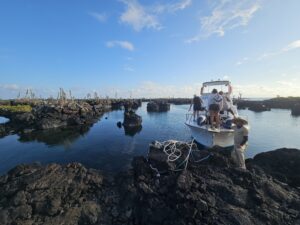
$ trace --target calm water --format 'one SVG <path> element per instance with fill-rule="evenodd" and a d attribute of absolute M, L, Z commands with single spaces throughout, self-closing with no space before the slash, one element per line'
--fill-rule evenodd
<path fill-rule="evenodd" d="M 123 117 L 123 111 L 116 111 L 110 112 L 104 115 L 99 122 L 88 128 L 82 127 L 77 129 L 67 130 L 41 131 L 20 136 L 14 135 L 0 139 L 0 173 L 4 173 L 18 164 L 23 163 L 39 162 L 43 164 L 54 162 L 61 163 L 66 163 L 76 161 L 80 162 L 86 166 L 103 170 L 110 172 L 115 172 L 129 168 L 132 156 L 142 155 L 146 155 L 148 150 L 149 143 L 155 140 L 162 140 L 174 139 L 186 141 L 191 139 L 189 129 L 184 126 L 185 114 L 189 106 L 185 105 L 178 106 L 172 105 L 170 112 L 164 113 L 146 113 L 146 103 L 136 112 L 143 117 L 143 127 L 141 131 L 135 134 L 126 134 L 123 128 L 119 129 L 116 125 L 117 121 L 122 121 Z M 260 152 L 272 150 L 283 147 L 289 147 L 300 148 L 300 117 L 292 117 L 289 110 L 273 110 L 269 112 L 257 113 L 246 110 L 241 110 L 240 114 L 248 117 L 251 125 L 249 147 L 246 153 L 247 157 L 251 157 Z"/>
<path fill-rule="evenodd" d="M 9 119 L 2 117 L 0 117 L 0 124 L 1 124 L 5 123 L 9 121 Z"/>

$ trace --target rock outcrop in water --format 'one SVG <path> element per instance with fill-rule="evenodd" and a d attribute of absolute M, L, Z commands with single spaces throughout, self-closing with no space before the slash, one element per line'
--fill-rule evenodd
<path fill-rule="evenodd" d="M 31 110 L 23 111 L 19 111 L 7 110 L 7 107 L 2 109 L 0 106 L 0 115 L 11 119 L 8 123 L 0 125 L 0 137 L 12 133 L 17 133 L 22 132 L 25 130 L 43 130 L 71 126 L 81 126 L 90 125 L 97 121 L 101 115 L 116 106 L 129 107 L 135 109 L 141 105 L 141 100 L 94 100 L 90 99 L 88 100 L 77 100 L 67 101 L 62 103 L 58 101 L 40 102 L 22 102 L 14 101 L 9 102 L 7 101 L 2 103 L 13 107 L 14 105 L 27 106 Z"/>
<path fill-rule="evenodd" d="M 149 102 L 153 101 L 157 102 L 157 101 L 161 102 L 165 102 L 176 105 L 180 105 L 191 104 L 192 100 L 191 98 L 157 98 L 153 99 L 143 99 L 144 102 Z"/>
<path fill-rule="evenodd" d="M 111 106 L 113 110 L 121 110 L 123 108 L 126 110 L 130 109 L 134 109 L 135 110 L 139 108 L 142 104 L 142 101 L 141 100 L 133 99 L 135 100 L 128 99 L 130 100 L 121 100 L 112 102 Z"/>
<path fill-rule="evenodd" d="M 291 114 L 295 116 L 300 116 L 300 104 L 295 104 L 291 109 Z"/>
<path fill-rule="evenodd" d="M 170 110 L 170 103 L 162 101 L 152 101 L 147 104 L 147 111 L 150 112 L 166 112 Z"/>
<path fill-rule="evenodd" d="M 272 109 L 266 105 L 263 101 L 239 101 L 237 104 L 238 109 L 244 109 L 248 108 L 250 110 L 256 112 L 260 112 L 269 111 Z"/>
<path fill-rule="evenodd" d="M 300 115 L 299 104 L 300 106 L 300 97 L 289 97 L 285 98 L 279 97 L 278 98 L 274 98 L 266 100 L 259 101 L 245 100 L 235 100 L 236 104 L 237 102 L 238 109 L 244 109 L 249 108 L 249 110 L 258 111 L 256 112 L 268 111 L 272 108 L 277 109 L 291 109 L 292 113 L 292 115 Z"/>
<path fill-rule="evenodd" d="M 47 225 L 54 224 L 101 224 L 105 225 L 142 224 L 156 225 L 167 224 L 181 225 L 188 224 L 239 224 L 243 225 L 278 224 L 300 224 L 300 193 L 298 184 L 294 181 L 299 178 L 290 176 L 290 171 L 298 172 L 300 150 L 281 149 L 273 152 L 260 154 L 246 164 L 249 170 L 245 171 L 235 168 L 227 154 L 212 150 L 213 154 L 206 160 L 199 163 L 190 162 L 186 171 L 182 172 L 167 172 L 158 176 L 156 171 L 152 169 L 145 157 L 138 157 L 133 160 L 132 169 L 116 176 L 112 179 L 98 171 L 84 168 L 82 165 L 75 163 L 64 166 L 53 164 L 47 166 L 33 165 L 20 165 L 0 178 L 0 224 L 5 225 L 20 224 L 43 224 Z M 289 178 L 285 181 L 281 179 L 282 175 Z M 279 162 L 278 158 L 284 158 L 283 162 Z M 284 163 L 284 169 L 278 169 Z M 270 168 L 266 166 L 271 163 Z"/>
<path fill-rule="evenodd" d="M 254 104 L 250 106 L 249 107 L 248 109 L 255 112 L 259 112 L 270 111 L 271 109 L 265 105 L 261 103 L 259 104 Z"/>
<path fill-rule="evenodd" d="M 67 126 L 71 126 L 86 125 L 94 123 L 103 113 L 105 109 L 102 105 L 91 105 L 85 102 L 79 103 L 73 102 L 68 104 L 60 105 L 37 105 L 32 108 L 31 112 L 23 112 L 23 113 L 8 111 L 4 111 L 0 112 L 1 114 L 10 119 L 10 121 L 6 124 L 4 124 L 5 129 L 16 132 L 24 131 L 26 129 L 38 130 L 42 130 Z"/>
<path fill-rule="evenodd" d="M 124 117 L 123 126 L 126 127 L 131 128 L 138 127 L 142 126 L 142 117 L 136 114 L 133 110 L 128 110 L 130 111 L 125 111 L 124 113 Z"/>
<path fill-rule="evenodd" d="M 125 135 L 132 136 L 133 136 L 138 133 L 142 130 L 142 117 L 136 114 L 134 110 L 126 108 L 124 113 L 123 128 L 124 126 Z"/>

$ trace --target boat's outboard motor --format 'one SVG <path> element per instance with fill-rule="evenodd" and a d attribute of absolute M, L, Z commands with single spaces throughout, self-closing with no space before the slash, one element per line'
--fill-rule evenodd
<path fill-rule="evenodd" d="M 197 120 L 197 124 L 200 126 L 204 125 L 206 122 L 206 116 L 202 115 L 200 115 Z"/>

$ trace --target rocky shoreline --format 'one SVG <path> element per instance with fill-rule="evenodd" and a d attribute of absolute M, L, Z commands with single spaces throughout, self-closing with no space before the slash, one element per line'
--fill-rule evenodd
<path fill-rule="evenodd" d="M 91 100 L 77 100 L 61 101 L 57 100 L 47 101 L 21 101 L 17 100 L 7 101 L 2 101 L 0 106 L 0 115 L 9 119 L 9 122 L 0 125 L 0 137 L 10 134 L 21 133 L 27 133 L 36 130 L 44 130 L 63 127 L 78 126 L 89 126 L 96 122 L 106 111 L 121 109 L 128 107 L 136 109 L 141 106 L 141 100 L 114 100 L 102 99 L 95 100 L 89 99 Z M 23 107 L 27 110 L 22 111 Z"/>
<path fill-rule="evenodd" d="M 295 116 L 299 116 L 300 114 L 300 98 L 298 97 L 293 97 L 283 98 L 277 97 L 279 98 L 275 98 L 261 101 L 245 100 L 234 100 L 237 105 L 238 109 L 244 109 L 248 108 L 250 110 L 257 112 L 269 111 L 273 108 L 274 109 L 289 109 L 291 110 L 291 114 Z"/>
<path fill-rule="evenodd" d="M 165 102 L 170 104 L 179 105 L 191 104 L 192 100 L 191 98 L 156 98 L 152 99 L 153 98 L 149 99 L 142 99 L 143 102 L 152 102 L 150 101 L 159 102 Z"/>
<path fill-rule="evenodd" d="M 62 224 L 66 225 L 85 224 L 101 224 L 105 225 L 132 224 L 167 224 L 181 225 L 188 224 L 239 224 L 243 225 L 252 224 L 300 224 L 299 210 L 300 206 L 300 150 L 292 149 L 281 149 L 265 153 L 261 153 L 247 161 L 247 171 L 236 169 L 227 151 L 220 151 L 220 149 L 211 149 L 209 159 L 197 163 L 192 161 L 189 163 L 186 171 L 178 172 L 169 171 L 160 175 L 153 169 L 145 157 L 136 157 L 132 162 L 132 169 L 114 176 L 108 175 L 93 169 L 86 169 L 83 165 L 76 163 L 65 165 L 52 164 L 43 166 L 37 164 L 27 165 L 19 165 L 0 178 L 0 224 L 5 225 L 19 224 L 26 225 L 42 224 L 46 225 Z M 201 154 L 209 154 L 205 150 Z"/>

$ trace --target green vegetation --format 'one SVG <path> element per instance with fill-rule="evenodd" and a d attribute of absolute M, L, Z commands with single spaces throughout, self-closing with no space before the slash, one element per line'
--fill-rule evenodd
<path fill-rule="evenodd" d="M 0 110 L 14 112 L 19 113 L 30 112 L 32 111 L 32 107 L 29 105 L 18 105 L 14 106 L 8 105 L 0 105 Z"/>

